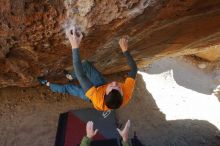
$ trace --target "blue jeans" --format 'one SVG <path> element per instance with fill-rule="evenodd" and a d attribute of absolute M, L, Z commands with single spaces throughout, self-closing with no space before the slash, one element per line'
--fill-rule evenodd
<path fill-rule="evenodd" d="M 78 96 L 82 99 L 88 101 L 89 101 L 88 97 L 86 97 L 84 92 L 80 85 L 67 84 L 63 85 L 57 84 L 51 84 L 50 82 L 50 89 L 54 92 L 62 93 L 66 93 L 74 96 Z M 106 83 L 106 82 L 103 76 L 102 75 L 89 61 L 85 60 L 86 61 L 82 61 L 83 71 L 89 80 L 97 87 L 102 85 Z M 73 78 L 75 78 L 75 74 L 73 71 L 71 74 Z"/>

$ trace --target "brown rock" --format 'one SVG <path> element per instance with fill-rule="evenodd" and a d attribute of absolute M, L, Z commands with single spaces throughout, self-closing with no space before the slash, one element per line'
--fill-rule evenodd
<path fill-rule="evenodd" d="M 200 52 L 195 55 L 197 56 L 204 59 L 213 62 L 211 61 L 215 61 L 220 60 L 220 46 L 214 46 L 216 47 L 211 47 L 209 48 L 205 51 Z"/>
<path fill-rule="evenodd" d="M 17 1 L 1 0 L 0 6 L 0 87 L 11 86 L 20 86 L 24 87 L 33 86 L 38 84 L 36 78 L 39 75 L 45 75 L 50 77 L 55 80 L 57 76 L 61 76 L 63 68 L 72 67 L 70 45 L 63 32 L 62 27 L 63 22 L 68 18 L 73 20 L 79 28 L 83 31 L 85 35 L 81 45 L 81 57 L 93 61 L 99 70 L 106 74 L 127 70 L 126 60 L 123 56 L 118 46 L 118 40 L 121 36 L 126 34 L 130 36 L 129 43 L 129 48 L 137 63 L 140 67 L 156 59 L 166 56 L 177 56 L 196 53 L 208 47 L 219 45 L 220 41 L 220 0 L 203 1 L 195 0 L 187 0 L 183 1 L 175 0 L 103 0 L 99 1 L 89 0 L 59 0 L 49 1 L 45 0 L 37 1 L 29 1 L 25 0 Z"/>

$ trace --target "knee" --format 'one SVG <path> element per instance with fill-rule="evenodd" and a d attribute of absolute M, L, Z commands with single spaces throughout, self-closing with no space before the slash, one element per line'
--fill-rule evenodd
<path fill-rule="evenodd" d="M 82 64 L 88 64 L 91 63 L 87 60 L 82 60 Z"/>
<path fill-rule="evenodd" d="M 91 66 L 91 62 L 90 62 L 87 60 L 82 60 L 82 66 L 85 67 Z"/>

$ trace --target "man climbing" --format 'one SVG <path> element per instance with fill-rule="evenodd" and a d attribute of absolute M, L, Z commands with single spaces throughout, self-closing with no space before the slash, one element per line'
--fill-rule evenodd
<path fill-rule="evenodd" d="M 41 84 L 45 84 L 50 87 L 50 89 L 54 92 L 66 93 L 70 94 L 74 96 L 78 96 L 84 100 L 91 101 L 93 104 L 94 108 L 98 110 L 105 111 L 118 108 L 122 106 L 126 105 L 131 98 L 135 83 L 135 79 L 137 72 L 137 67 L 135 62 L 130 54 L 127 49 L 128 48 L 127 41 L 124 37 L 120 39 L 119 44 L 124 55 L 127 58 L 128 64 L 131 69 L 124 83 L 121 83 L 114 81 L 110 83 L 107 83 L 99 71 L 88 61 L 84 60 L 81 63 L 79 51 L 79 47 L 81 40 L 83 36 L 81 32 L 75 30 L 75 27 L 73 27 L 69 30 L 65 32 L 71 44 L 72 50 L 72 57 L 73 61 L 74 73 L 72 73 L 72 76 L 68 74 L 66 76 L 70 79 L 76 78 L 79 82 L 80 86 L 75 85 L 71 84 L 62 85 L 49 83 L 48 81 L 43 78 L 38 78 Z"/>
<path fill-rule="evenodd" d="M 88 121 L 90 122 L 87 122 L 86 129 L 86 136 L 84 136 L 81 142 L 80 146 L 90 146 L 90 144 L 92 140 L 93 137 L 97 134 L 98 130 L 99 129 L 94 130 L 93 126 L 93 122 L 92 121 Z M 130 127 L 131 123 L 130 125 L 130 120 L 128 120 L 123 130 L 121 130 L 117 128 L 117 130 L 122 138 L 122 146 L 131 146 L 130 142 L 128 140 L 129 131 Z"/>

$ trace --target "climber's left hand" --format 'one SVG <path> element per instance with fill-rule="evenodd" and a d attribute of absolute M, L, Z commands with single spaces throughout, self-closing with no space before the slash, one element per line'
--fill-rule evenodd
<path fill-rule="evenodd" d="M 81 32 L 82 31 L 76 30 L 76 28 L 74 26 L 73 27 L 66 31 L 66 34 L 71 44 L 72 49 L 74 49 L 79 48 L 81 40 L 82 40 L 83 36 Z"/>

